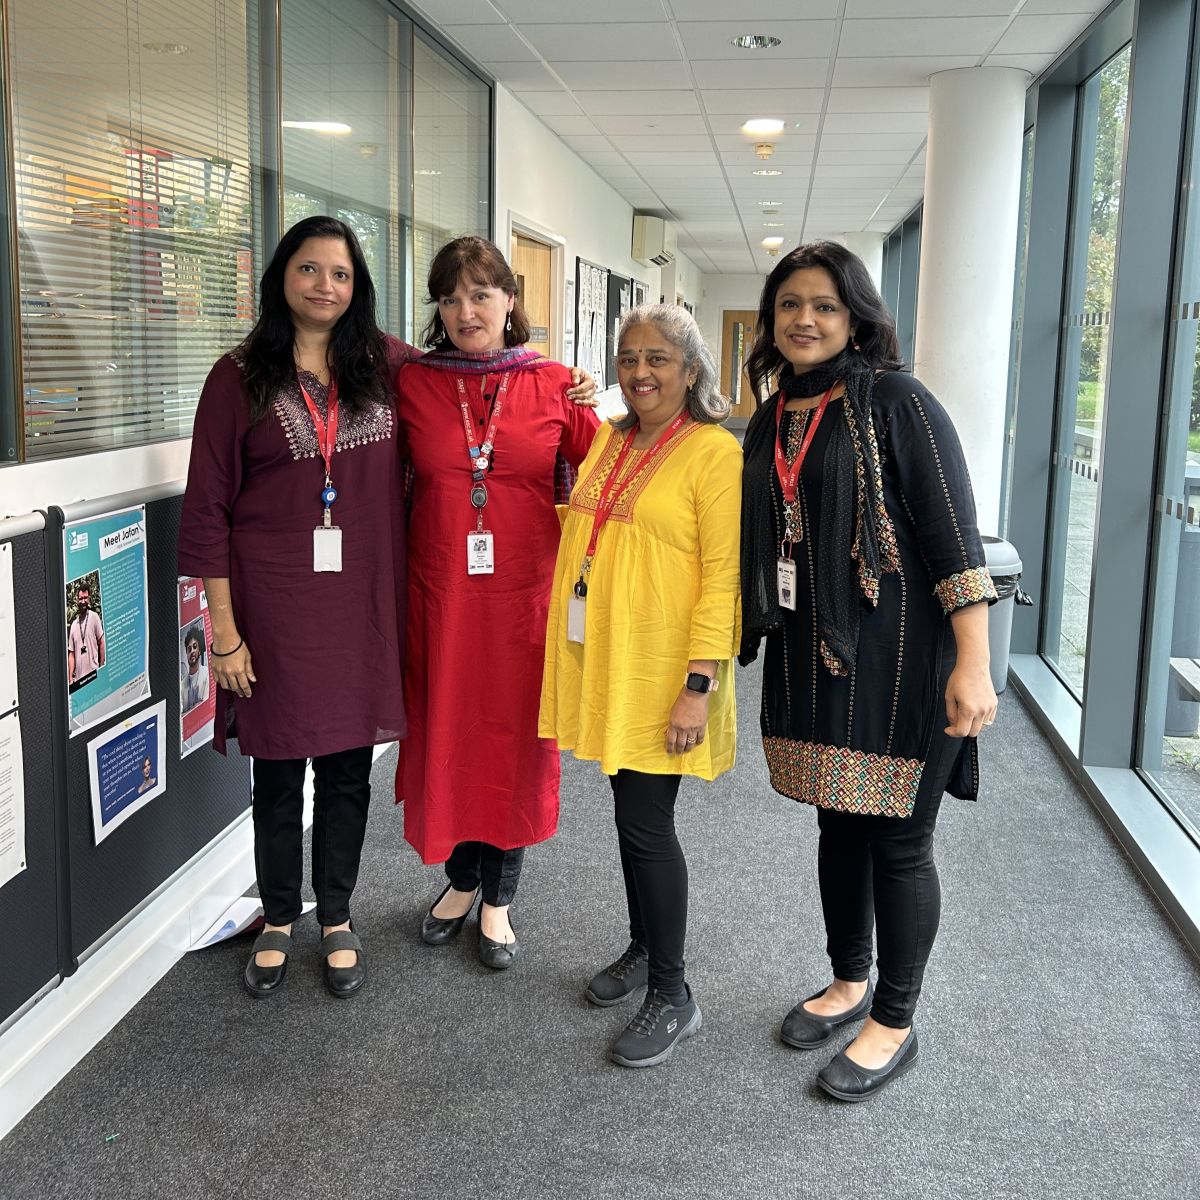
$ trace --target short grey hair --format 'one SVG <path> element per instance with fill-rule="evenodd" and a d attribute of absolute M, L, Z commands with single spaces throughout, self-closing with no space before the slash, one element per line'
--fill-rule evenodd
<path fill-rule="evenodd" d="M 618 334 L 618 353 L 620 341 L 631 328 L 641 325 L 652 325 L 675 347 L 682 352 L 685 371 L 697 370 L 696 380 L 687 392 L 687 411 L 696 422 L 716 424 L 722 422 L 731 414 L 731 401 L 720 393 L 716 361 L 706 344 L 694 317 L 682 306 L 663 304 L 646 304 L 635 307 L 622 318 Z M 629 430 L 637 424 L 637 415 L 631 409 L 621 416 L 610 418 L 610 422 L 617 430 Z"/>

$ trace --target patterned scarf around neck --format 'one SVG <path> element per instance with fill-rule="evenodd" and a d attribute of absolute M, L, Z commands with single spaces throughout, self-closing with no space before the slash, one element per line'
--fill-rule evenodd
<path fill-rule="evenodd" d="M 551 361 L 524 346 L 477 352 L 462 351 L 450 344 L 448 348 L 433 350 L 427 353 L 419 360 L 424 366 L 461 375 L 473 375 L 490 374 L 503 370 L 525 369 L 552 365 Z"/>
<path fill-rule="evenodd" d="M 894 528 L 883 504 L 882 473 L 870 404 L 876 373 L 848 348 L 836 358 L 798 376 L 785 366 L 779 383 L 787 398 L 809 398 L 823 393 L 839 381 L 844 383 L 843 420 L 835 424 L 824 454 L 816 588 L 817 623 L 823 662 L 833 675 L 846 675 L 855 664 L 862 603 L 878 604 L 880 574 L 899 570 Z M 750 422 L 744 441 L 745 460 L 742 525 L 742 580 L 743 632 L 739 660 L 744 666 L 755 659 L 761 638 L 783 624 L 783 611 L 778 604 L 776 570 L 780 541 L 774 518 L 776 405 L 773 398 L 762 405 Z"/>

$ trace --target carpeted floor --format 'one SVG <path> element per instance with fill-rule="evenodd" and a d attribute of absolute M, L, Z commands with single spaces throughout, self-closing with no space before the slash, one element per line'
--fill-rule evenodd
<path fill-rule="evenodd" d="M 816 888 L 814 812 L 771 793 L 756 738 L 757 672 L 741 674 L 742 732 L 740 766 L 716 785 L 684 784 L 679 822 L 693 881 L 688 974 L 704 1013 L 704 1029 L 661 1068 L 634 1073 L 608 1064 L 605 1047 L 634 1008 L 589 1009 L 581 985 L 624 946 L 623 902 L 607 786 L 593 765 L 564 764 L 562 832 L 530 855 L 513 917 L 525 954 L 514 970 L 497 976 L 476 962 L 474 922 L 451 947 L 429 950 L 415 936 L 421 913 L 442 883 L 402 842 L 400 812 L 390 804 L 394 751 L 376 764 L 377 797 L 355 910 L 372 974 L 362 995 L 336 1002 L 322 990 L 310 917 L 282 996 L 255 1003 L 239 987 L 247 941 L 188 956 L 0 1146 L 0 1198 L 59 1196 L 111 1200 L 270 1197 L 588 1198 L 1082 1198 L 1108 1200 L 1199 1196 L 1200 969 L 1010 691 L 984 744 L 984 799 L 977 805 L 946 799 L 938 831 L 945 913 L 918 1018 L 923 1064 L 869 1104 L 849 1107 L 822 1098 L 810 1081 L 833 1051 L 789 1051 L 774 1036 L 787 1008 L 828 979 Z"/>

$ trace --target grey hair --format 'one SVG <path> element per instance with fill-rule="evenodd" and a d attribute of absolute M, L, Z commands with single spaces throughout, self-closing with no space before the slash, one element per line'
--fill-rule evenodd
<path fill-rule="evenodd" d="M 715 424 L 723 422 L 731 412 L 731 401 L 720 393 L 716 361 L 705 342 L 694 317 L 682 306 L 663 304 L 645 304 L 634 308 L 623 317 L 618 331 L 618 353 L 620 341 L 631 328 L 641 325 L 652 325 L 674 346 L 682 352 L 685 371 L 697 370 L 696 380 L 687 392 L 687 409 L 692 419 L 698 422 Z M 610 424 L 619 430 L 629 430 L 637 424 L 638 417 L 630 410 L 621 416 L 610 418 Z"/>

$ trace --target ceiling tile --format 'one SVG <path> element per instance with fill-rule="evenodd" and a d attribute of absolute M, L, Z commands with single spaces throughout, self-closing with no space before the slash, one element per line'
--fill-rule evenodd
<path fill-rule="evenodd" d="M 557 91 L 526 91 L 514 93 L 517 99 L 534 114 L 542 117 L 554 115 L 576 115 L 580 113 L 580 107 L 571 93 L 559 90 Z"/>
<path fill-rule="evenodd" d="M 1023 15 L 1016 17 L 994 48 L 996 54 L 1057 53 L 1068 46 L 1081 31 L 1090 23 L 1092 15 L 1085 13 L 1062 15 Z"/>
<path fill-rule="evenodd" d="M 536 62 L 537 56 L 516 34 L 508 25 L 482 24 L 478 25 L 459 25 L 447 29 L 447 35 L 469 54 L 478 60 L 489 64 L 505 62 Z"/>
<path fill-rule="evenodd" d="M 636 150 L 629 152 L 626 156 L 629 162 L 635 165 L 644 164 L 652 165 L 657 163 L 694 164 L 709 165 L 713 160 L 713 152 L 709 149 L 698 151 L 650 151 Z"/>
<path fill-rule="evenodd" d="M 597 128 L 589 117 L 581 114 L 567 115 L 545 115 L 541 117 L 542 121 L 557 134 L 577 136 L 597 134 Z"/>
<path fill-rule="evenodd" d="M 834 87 L 905 87 L 911 85 L 927 85 L 930 76 L 939 72 L 973 66 L 977 64 L 977 56 L 971 55 L 932 57 L 862 58 L 839 58 L 834 69 Z"/>
<path fill-rule="evenodd" d="M 777 75 L 783 74 L 778 67 L 772 68 L 761 62 L 734 62 L 719 60 L 693 61 L 692 67 L 698 86 L 702 89 L 747 89 L 762 88 L 765 80 L 771 77 L 772 71 Z M 788 60 L 787 67 L 788 83 L 803 80 L 824 83 L 828 65 L 826 59 Z"/>
<path fill-rule="evenodd" d="M 611 90 L 615 89 L 670 90 L 690 89 L 692 85 L 687 65 L 681 60 L 667 61 L 629 61 L 622 59 L 602 62 L 555 61 L 549 65 L 573 91 Z"/>
<path fill-rule="evenodd" d="M 658 115 L 651 107 L 639 115 L 598 115 L 591 119 L 602 132 L 622 135 L 637 134 L 642 135 L 651 134 L 655 136 L 686 134 L 707 137 L 707 129 L 704 119 L 698 115 Z"/>
<path fill-rule="evenodd" d="M 988 56 L 984 65 L 992 67 L 1010 67 L 1026 71 L 1031 78 L 1037 76 L 1054 62 L 1057 54 L 998 54 Z"/>
<path fill-rule="evenodd" d="M 740 137 L 749 145 L 764 141 L 783 146 L 793 134 L 803 134 L 810 135 L 815 133 L 819 122 L 819 112 L 787 112 L 776 109 L 770 113 L 771 118 L 783 120 L 785 124 L 784 130 L 778 134 L 762 135 L 749 135 L 741 132 L 741 126 L 745 123 L 746 117 L 732 114 L 716 115 L 710 113 L 710 124 L 715 134 L 724 137 L 733 136 Z"/>
<path fill-rule="evenodd" d="M 414 6 L 424 11 L 434 25 L 449 26 L 467 24 L 490 24 L 503 23 L 504 20 L 487 0 L 423 0 L 419 0 Z M 287 15 L 289 21 L 295 20 Z"/>
<path fill-rule="evenodd" d="M 875 113 L 831 113 L 825 117 L 824 134 L 857 133 L 926 133 L 928 124 L 928 114 L 920 112 L 879 112 Z"/>
<path fill-rule="evenodd" d="M 848 87 L 836 86 L 830 90 L 828 113 L 877 112 L 881 111 L 898 112 L 928 112 L 928 85 L 901 87 Z"/>
<path fill-rule="evenodd" d="M 772 63 L 800 59 L 827 58 L 832 49 L 836 22 L 831 20 L 782 20 L 776 19 L 758 21 L 750 32 L 778 37 L 782 44 L 767 51 L 748 51 L 731 44 L 733 39 L 748 32 L 745 22 L 680 22 L 678 26 L 686 54 L 693 62 L 714 59 L 753 63 L 760 74 Z"/>
<path fill-rule="evenodd" d="M 990 16 L 1007 18 L 1015 6 L 1016 0 L 903 0 L 903 10 L 906 18 Z M 893 17 L 897 10 L 897 0 L 848 0 L 845 16 L 851 19 Z"/>
<path fill-rule="evenodd" d="M 823 146 L 819 154 L 819 166 L 822 171 L 852 169 L 855 173 L 874 174 L 879 166 L 893 166 L 899 168 L 907 166 L 912 159 L 912 153 L 904 149 L 892 150 L 833 150 Z"/>
<path fill-rule="evenodd" d="M 1022 14 L 1038 15 L 1043 14 L 1060 15 L 1065 12 L 1083 12 L 1095 14 L 1108 7 L 1110 0 L 1027 0 L 1022 9 Z"/>
<path fill-rule="evenodd" d="M 711 150 L 711 142 L 707 135 L 615 135 L 610 135 L 610 139 L 617 148 L 626 154 L 641 153 L 657 153 L 702 152 Z"/>
<path fill-rule="evenodd" d="M 612 61 L 668 61 L 679 58 L 677 44 L 667 22 L 641 23 L 632 31 L 623 24 L 572 24 L 532 23 L 522 27 L 522 31 L 536 49 L 547 59 L 558 63 Z"/>
<path fill-rule="evenodd" d="M 561 92 L 563 86 L 542 64 L 534 62 L 528 63 L 500 63 L 490 64 L 489 68 L 497 81 L 513 91 L 550 91 Z"/>
<path fill-rule="evenodd" d="M 595 5 L 565 2 L 561 0 L 503 0 L 502 7 L 510 20 L 519 24 L 571 23 L 582 24 L 594 22 L 599 14 Z M 602 15 L 611 22 L 625 24 L 663 21 L 663 13 L 660 5 L 642 0 L 604 0 Z"/>
<path fill-rule="evenodd" d="M 627 114 L 641 114 L 647 112 L 666 114 L 690 114 L 699 113 L 700 109 L 695 93 L 690 90 L 670 90 L 648 91 L 629 90 L 625 91 L 576 91 L 575 96 L 585 111 L 595 116 Z"/>
<path fill-rule="evenodd" d="M 755 117 L 771 117 L 782 118 L 783 113 L 820 113 L 824 91 L 820 88 L 794 89 L 796 88 L 766 90 L 753 89 L 705 90 L 702 94 L 705 111 L 712 115 L 727 114 L 736 116 L 742 121 Z"/>
<path fill-rule="evenodd" d="M 569 146 L 585 157 L 592 151 L 610 151 L 614 148 L 607 138 L 601 135 L 568 135 L 561 139 Z"/>
<path fill-rule="evenodd" d="M 978 58 L 987 52 L 1008 23 L 1003 16 L 977 17 L 953 16 L 916 21 L 905 18 L 850 20 L 844 21 L 839 46 L 839 57 L 873 57 L 886 58 L 912 56 L 969 55 Z"/>

